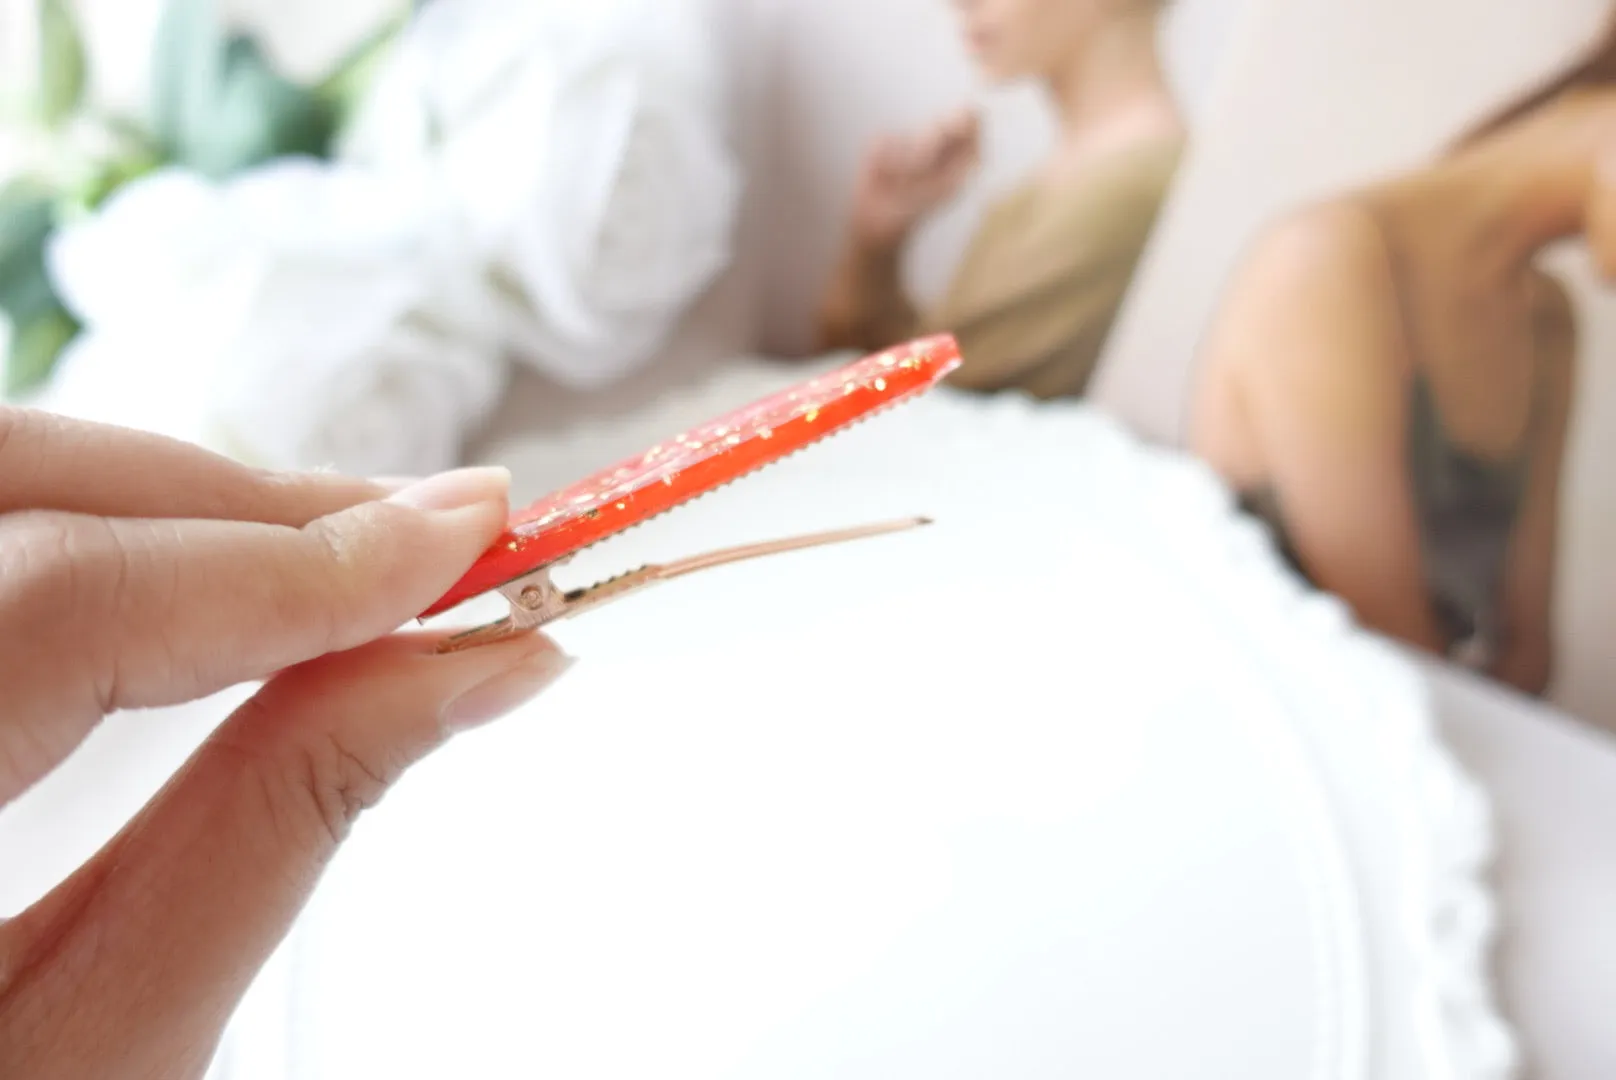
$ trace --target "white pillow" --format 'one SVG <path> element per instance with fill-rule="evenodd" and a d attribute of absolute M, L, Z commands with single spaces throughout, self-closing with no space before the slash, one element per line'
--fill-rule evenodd
<path fill-rule="evenodd" d="M 462 740 L 412 774 L 356 832 L 279 961 L 238 1018 L 224 1075 L 257 1077 L 288 1052 L 302 1076 L 1005 1077 L 1486 1078 L 1510 1075 L 1515 1055 L 1485 974 L 1493 906 L 1478 878 L 1490 848 L 1485 803 L 1434 740 L 1421 682 L 1388 648 L 1351 630 L 1337 605 L 1305 594 L 1201 468 L 1139 446 L 1087 408 L 971 399 L 941 391 L 580 556 L 568 582 L 729 543 L 919 512 L 938 517 L 932 529 L 732 568 L 670 584 L 557 630 L 580 664 L 524 714 Z M 745 366 L 708 386 L 708 414 L 800 373 Z M 655 440 L 645 420 L 696 408 L 686 399 L 621 425 L 621 442 Z"/>

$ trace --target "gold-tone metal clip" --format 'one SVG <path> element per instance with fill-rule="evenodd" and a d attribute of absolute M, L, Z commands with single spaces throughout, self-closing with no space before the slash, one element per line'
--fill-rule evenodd
<path fill-rule="evenodd" d="M 905 531 L 931 524 L 931 518 L 918 517 L 727 548 L 665 564 L 651 564 L 584 588 L 564 592 L 552 582 L 549 566 L 517 579 L 498 589 L 511 606 L 508 617 L 451 637 L 439 647 L 439 652 L 448 653 L 496 643 L 605 604 L 646 587 L 708 569 L 779 554 L 842 543 Z"/>

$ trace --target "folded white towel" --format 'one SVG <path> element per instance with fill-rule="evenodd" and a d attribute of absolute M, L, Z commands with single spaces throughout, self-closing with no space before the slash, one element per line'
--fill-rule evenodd
<path fill-rule="evenodd" d="M 568 385 L 585 388 L 609 383 L 649 360 L 728 260 L 740 189 L 738 164 L 728 144 L 719 59 L 700 0 L 435 0 L 414 23 L 345 140 L 344 158 L 388 170 L 426 167 L 442 178 L 483 257 L 506 287 L 508 331 L 518 356 Z"/>
<path fill-rule="evenodd" d="M 352 475 L 425 476 L 459 464 L 466 437 L 497 400 L 505 371 L 489 348 L 408 320 L 389 329 L 382 339 L 348 362 L 305 372 L 302 380 L 238 382 L 218 398 L 217 413 L 225 450 L 243 459 L 283 467 L 330 467 Z"/>
<path fill-rule="evenodd" d="M 494 306 L 440 203 L 422 179 L 288 159 L 219 186 L 178 170 L 159 173 L 123 189 L 99 214 L 58 234 L 49 252 L 52 275 L 63 298 L 88 328 L 66 357 L 41 404 L 66 413 L 190 439 L 261 465 L 280 469 L 331 466 L 353 473 L 414 474 L 449 467 L 459 460 L 462 442 L 495 405 L 506 375 Z"/>

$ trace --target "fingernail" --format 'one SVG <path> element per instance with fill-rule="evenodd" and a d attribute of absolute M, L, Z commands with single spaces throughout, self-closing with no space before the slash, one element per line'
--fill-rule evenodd
<path fill-rule="evenodd" d="M 369 483 L 384 490 L 390 494 L 396 494 L 420 482 L 422 478 L 418 477 L 373 477 L 369 479 Z"/>
<path fill-rule="evenodd" d="M 428 511 L 449 511 L 507 498 L 511 477 L 509 471 L 501 467 L 479 467 L 450 471 L 409 485 L 389 496 L 387 502 Z"/>
<path fill-rule="evenodd" d="M 463 695 L 449 706 L 445 713 L 445 723 L 450 731 L 459 731 L 484 725 L 502 717 L 529 701 L 560 678 L 575 663 L 573 658 L 555 649 L 547 649 L 524 660 Z"/>

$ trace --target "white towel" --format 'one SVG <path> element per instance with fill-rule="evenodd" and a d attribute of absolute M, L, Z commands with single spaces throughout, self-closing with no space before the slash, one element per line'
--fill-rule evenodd
<path fill-rule="evenodd" d="M 418 176 L 376 174 L 304 160 L 286 160 L 218 185 L 181 171 L 163 171 L 123 189 L 99 214 L 58 234 L 49 252 L 51 271 L 59 292 L 88 329 L 65 358 L 41 404 L 56 411 L 190 439 L 262 466 L 280 468 L 334 467 L 358 474 L 420 474 L 448 467 L 459 461 L 462 443 L 494 407 L 506 375 L 493 306 L 442 205 Z"/>
<path fill-rule="evenodd" d="M 519 357 L 568 385 L 590 389 L 616 380 L 649 360 L 728 260 L 740 189 L 738 164 L 727 142 L 721 67 L 701 2 L 690 0 L 435 0 L 413 24 L 345 141 L 344 157 L 386 170 L 427 167 L 443 178 L 482 256 L 506 285 L 508 330 Z"/>
<path fill-rule="evenodd" d="M 62 412 L 184 437 L 263 466 L 413 475 L 451 466 L 498 401 L 512 354 L 574 388 L 597 388 L 648 362 L 727 260 L 739 189 L 737 165 L 726 144 L 720 69 L 700 0 L 436 0 L 409 29 L 348 136 L 339 162 L 281 161 L 220 184 L 173 169 L 136 181 L 94 216 L 57 236 L 50 254 L 53 278 L 66 303 L 87 326 L 39 403 Z"/>

